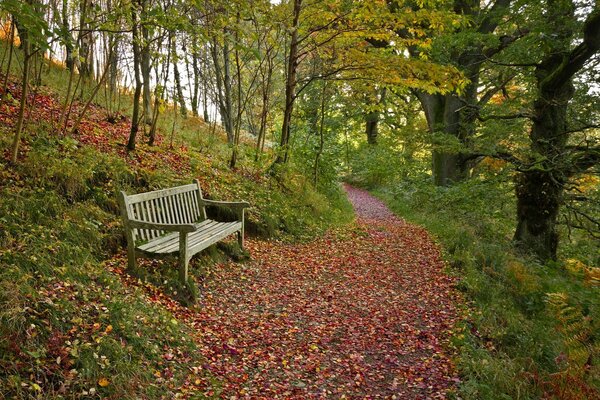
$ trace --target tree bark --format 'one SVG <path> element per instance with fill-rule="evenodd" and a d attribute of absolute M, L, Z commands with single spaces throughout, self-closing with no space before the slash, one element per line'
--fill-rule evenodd
<path fill-rule="evenodd" d="M 187 117 L 187 108 L 181 82 L 181 78 L 178 66 L 179 59 L 177 55 L 176 33 L 174 31 L 172 34 L 172 61 L 177 97 L 176 101 L 179 102 L 181 115 L 184 117 Z"/>
<path fill-rule="evenodd" d="M 282 126 L 281 133 L 280 148 L 274 164 L 283 164 L 288 162 L 289 155 L 290 130 L 295 97 L 295 91 L 297 83 L 298 52 L 299 42 L 299 37 L 298 33 L 300 16 L 302 4 L 302 0 L 294 0 L 293 19 L 291 30 L 290 52 L 288 57 L 287 72 L 285 88 L 285 103 Z"/>
<path fill-rule="evenodd" d="M 138 1 L 137 5 L 132 2 L 132 32 L 133 38 L 132 42 L 135 86 L 133 105 L 132 118 L 130 134 L 127 145 L 127 149 L 131 151 L 135 150 L 137 133 L 139 128 L 139 122 L 140 100 L 142 88 L 142 83 L 140 75 L 141 52 L 140 45 L 138 11 L 136 8 L 142 8 Z"/>
<path fill-rule="evenodd" d="M 141 0 L 141 19 L 140 28 L 142 36 L 141 53 L 141 60 L 140 67 L 143 81 L 142 98 L 144 114 L 144 122 L 149 125 L 152 123 L 151 85 L 150 78 L 151 71 L 150 52 L 150 37 L 146 19 L 148 10 L 148 0 Z"/>
<path fill-rule="evenodd" d="M 211 53 L 215 70 L 215 79 L 217 95 L 217 100 L 219 107 L 219 112 L 227 135 L 228 143 L 232 143 L 234 139 L 233 114 L 231 96 L 231 86 L 229 68 L 229 47 L 227 43 L 227 38 L 224 38 L 225 42 L 223 45 L 223 58 L 224 64 L 222 67 L 219 57 L 218 41 L 214 37 L 211 49 Z"/>
<path fill-rule="evenodd" d="M 576 172 L 567 160 L 568 126 L 568 106 L 575 93 L 573 82 L 574 75 L 580 71 L 588 60 L 600 50 L 600 6 L 597 4 L 585 22 L 583 40 L 575 49 L 569 51 L 575 35 L 572 30 L 575 6 L 572 2 L 550 0 L 547 16 L 548 26 L 557 26 L 556 38 L 540 64 L 536 68 L 537 98 L 534 104 L 534 114 L 533 123 L 530 133 L 532 155 L 529 168 L 520 173 L 516 181 L 517 210 L 517 226 L 514 237 L 517 246 L 536 255 L 541 261 L 556 260 L 559 238 L 557 230 L 557 221 L 567 180 Z"/>
<path fill-rule="evenodd" d="M 19 110 L 11 152 L 11 161 L 14 165 L 17 162 L 20 143 L 24 122 L 25 110 L 27 103 L 28 89 L 31 55 L 31 45 L 27 33 L 23 28 L 19 32 L 19 36 L 21 40 L 21 47 L 23 51 L 23 56 L 22 89 Z"/>

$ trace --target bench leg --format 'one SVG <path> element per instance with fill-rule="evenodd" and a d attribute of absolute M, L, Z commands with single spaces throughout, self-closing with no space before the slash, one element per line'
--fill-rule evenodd
<path fill-rule="evenodd" d="M 127 247 L 128 267 L 129 271 L 135 271 L 137 268 L 135 245 L 133 239 L 133 237 L 129 234 L 127 238 Z"/>
<path fill-rule="evenodd" d="M 188 261 L 189 263 L 187 233 L 180 232 L 179 245 L 179 278 L 182 283 L 187 283 L 188 273 Z"/>
<path fill-rule="evenodd" d="M 242 250 L 244 249 L 244 242 L 245 214 L 243 208 L 240 213 L 239 218 L 241 222 L 241 228 L 239 232 L 238 233 L 238 241 L 239 245 Z"/>
<path fill-rule="evenodd" d="M 243 230 L 237 232 L 238 238 L 238 243 L 241 249 L 243 250 L 244 248 L 244 234 Z"/>

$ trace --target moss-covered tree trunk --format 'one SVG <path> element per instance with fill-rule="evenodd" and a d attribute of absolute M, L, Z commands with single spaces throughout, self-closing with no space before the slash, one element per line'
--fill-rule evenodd
<path fill-rule="evenodd" d="M 593 165 L 597 161 L 596 157 L 579 157 L 586 162 L 575 163 L 569 160 L 568 143 L 569 134 L 567 112 L 569 103 L 574 94 L 573 78 L 584 66 L 590 58 L 600 50 L 600 6 L 598 2 L 586 20 L 583 31 L 583 41 L 571 51 L 572 44 L 579 36 L 574 30 L 576 18 L 574 14 L 575 6 L 572 1 L 550 0 L 546 16 L 548 25 L 556 27 L 551 45 L 547 49 L 542 61 L 536 68 L 537 97 L 534 106 L 533 124 L 529 135 L 531 142 L 531 154 L 528 168 L 521 172 L 517 179 L 516 191 L 517 199 L 517 226 L 514 237 L 518 246 L 534 254 L 542 261 L 556 259 L 559 239 L 557 231 L 557 222 L 565 186 L 570 177 Z"/>

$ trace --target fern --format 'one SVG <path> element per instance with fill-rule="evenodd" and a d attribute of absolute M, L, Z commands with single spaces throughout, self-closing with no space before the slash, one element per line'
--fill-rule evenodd
<path fill-rule="evenodd" d="M 572 304 L 567 293 L 559 292 L 557 293 L 547 293 L 546 298 L 548 308 L 556 320 L 558 331 L 562 334 L 566 355 L 561 354 L 557 358 L 557 364 L 561 365 L 560 361 L 566 361 L 566 367 L 559 372 L 551 376 L 555 379 L 547 383 L 554 395 L 562 399 L 599 398 L 599 392 L 587 383 L 589 373 L 600 352 L 600 348 L 595 338 L 593 325 L 590 317 L 585 315 L 580 306 Z"/>

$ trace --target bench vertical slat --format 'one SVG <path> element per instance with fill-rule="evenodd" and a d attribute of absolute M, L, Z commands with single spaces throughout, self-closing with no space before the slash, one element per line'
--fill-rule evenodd
<path fill-rule="evenodd" d="M 177 204 L 177 200 L 174 194 L 173 196 L 169 196 L 169 200 L 171 203 L 171 207 L 173 211 L 174 219 L 173 223 L 182 223 L 182 222 L 179 210 Z"/>
<path fill-rule="evenodd" d="M 127 203 L 126 208 L 127 206 L 127 215 L 128 219 L 134 219 L 135 217 L 134 206 L 131 204 Z M 128 229 L 131 233 L 131 237 L 133 241 L 134 244 L 137 239 L 137 230 L 135 229 Z M 127 201 L 126 199 L 126 195 L 123 196 L 125 196 L 125 200 L 123 201 Z"/>
<path fill-rule="evenodd" d="M 155 222 L 160 223 L 164 223 L 164 221 L 162 215 L 163 212 L 160 207 L 158 203 L 157 199 L 151 199 L 150 201 L 153 209 Z M 164 232 L 160 230 L 155 230 L 155 237 L 163 236 Z"/>
<path fill-rule="evenodd" d="M 139 203 L 135 203 L 134 205 L 133 203 L 134 217 L 135 219 L 142 220 L 141 212 L 140 211 L 140 207 Z M 136 228 L 135 230 L 137 239 L 144 240 L 145 240 L 143 233 L 141 229 Z"/>
<path fill-rule="evenodd" d="M 199 208 L 198 197 L 198 193 L 195 189 L 195 191 L 191 192 L 192 203 L 195 216 L 195 220 L 200 221 L 202 220 L 201 215 L 200 209 Z"/>
<path fill-rule="evenodd" d="M 171 209 L 170 210 L 169 198 L 167 197 L 165 198 L 161 198 L 161 201 L 163 205 L 163 207 L 165 211 L 166 223 L 173 223 L 173 219 Z"/>
<path fill-rule="evenodd" d="M 180 194 L 179 193 L 177 201 L 179 209 L 180 208 L 182 216 L 182 222 L 185 223 L 189 223 L 189 217 L 187 213 L 187 208 L 185 204 L 185 199 L 184 194 Z"/>
<path fill-rule="evenodd" d="M 197 196 L 198 195 L 197 191 L 192 191 L 194 192 L 190 192 L 191 203 L 195 221 L 201 221 L 200 214 L 199 206 Z"/>
<path fill-rule="evenodd" d="M 146 221 L 151 222 L 150 214 L 147 202 L 142 202 L 141 205 L 144 218 L 143 220 Z M 152 239 L 151 231 L 147 229 L 143 229 L 147 239 L 148 240 Z"/>
<path fill-rule="evenodd" d="M 153 212 L 154 210 L 154 217 L 156 222 L 159 223 L 163 223 L 162 218 L 162 212 L 158 204 L 156 199 L 152 199 L 151 201 Z M 164 232 L 160 230 L 155 230 L 155 237 L 163 236 Z"/>
<path fill-rule="evenodd" d="M 151 222 L 150 219 L 149 213 L 148 206 L 147 202 L 142 202 L 141 205 L 142 212 L 143 216 L 143 220 L 146 221 Z M 152 238 L 150 234 L 150 230 L 147 229 L 143 229 L 144 233 L 146 237 L 146 241 L 147 240 L 153 239 Z"/>
<path fill-rule="evenodd" d="M 148 222 L 155 222 L 153 213 L 154 215 L 152 204 L 150 201 L 145 201 L 144 203 L 146 211 L 147 219 Z M 155 235 L 155 231 L 153 230 L 148 229 L 147 232 L 149 239 L 150 240 L 154 239 Z"/>
<path fill-rule="evenodd" d="M 152 199 L 152 200 L 156 214 L 158 224 L 159 223 L 166 223 L 165 216 L 165 211 L 160 202 L 160 198 L 156 198 L 158 199 Z M 157 236 L 161 236 L 165 233 L 163 231 L 159 231 L 159 235 Z"/>
<path fill-rule="evenodd" d="M 186 195 L 188 208 L 190 215 L 190 223 L 193 223 L 197 222 L 197 217 L 196 213 L 194 209 L 192 198 L 193 194 L 192 192 L 187 192 Z"/>

